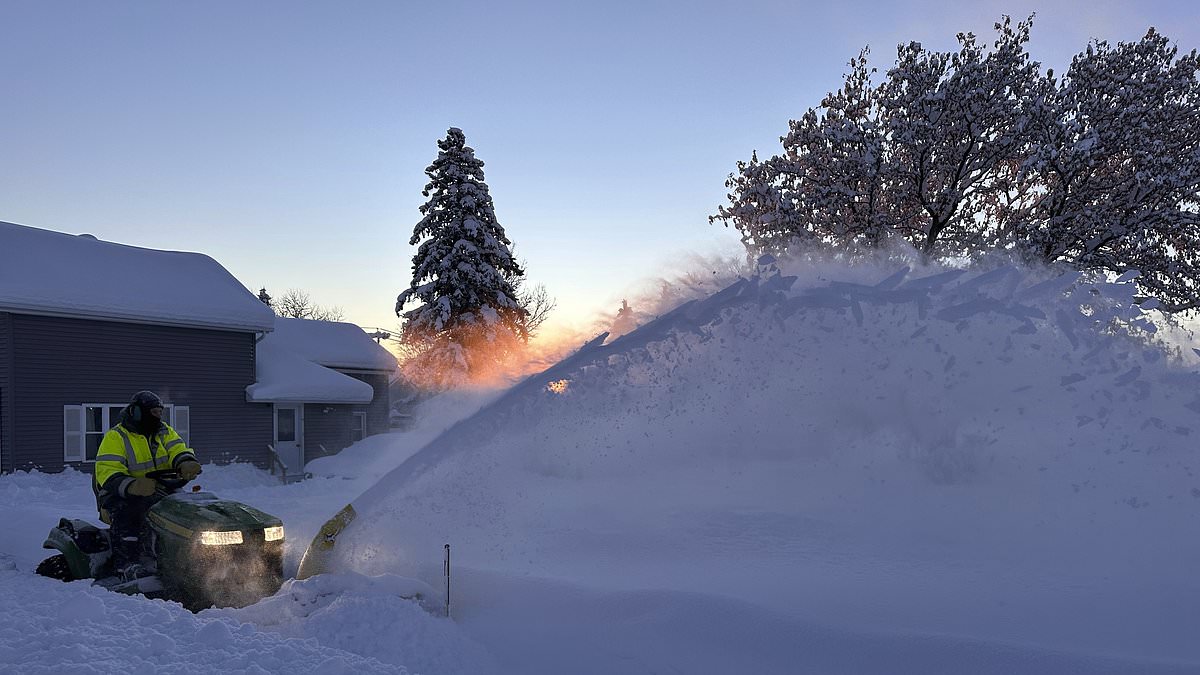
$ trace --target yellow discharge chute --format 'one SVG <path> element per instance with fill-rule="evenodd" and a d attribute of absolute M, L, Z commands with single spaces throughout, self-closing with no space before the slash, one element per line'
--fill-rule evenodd
<path fill-rule="evenodd" d="M 348 504 L 332 518 L 325 523 L 315 537 L 306 551 L 301 561 L 297 575 L 297 579 L 305 579 L 328 571 L 329 558 L 334 547 L 338 536 L 355 518 L 357 514 L 352 505 Z"/>

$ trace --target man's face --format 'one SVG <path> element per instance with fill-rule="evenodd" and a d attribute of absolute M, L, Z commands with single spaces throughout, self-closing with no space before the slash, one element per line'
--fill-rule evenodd
<path fill-rule="evenodd" d="M 150 409 L 150 414 L 157 419 L 161 420 L 163 415 L 163 407 L 155 407 Z"/>

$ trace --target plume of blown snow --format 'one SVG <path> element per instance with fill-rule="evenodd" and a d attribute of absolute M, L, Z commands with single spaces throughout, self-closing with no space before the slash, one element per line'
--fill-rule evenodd
<path fill-rule="evenodd" d="M 752 275 L 755 271 L 745 258 L 719 254 L 688 253 L 680 256 L 676 268 L 658 276 L 639 282 L 627 290 L 619 305 L 612 313 L 597 317 L 585 333 L 589 339 L 602 332 L 608 332 L 608 343 L 686 302 L 710 295 L 738 279 Z"/>
<path fill-rule="evenodd" d="M 1200 374 L 1157 340 L 1152 319 L 1138 308 L 1131 280 L 1093 281 L 1075 273 L 1001 265 L 985 270 L 906 266 L 889 261 L 851 266 L 813 260 L 777 263 L 767 260 L 758 273 L 676 306 L 608 344 L 595 340 L 549 370 L 510 389 L 489 406 L 448 430 L 354 502 L 361 517 L 345 531 L 336 553 L 340 565 L 366 573 L 394 573 L 437 581 L 443 542 L 456 541 L 456 559 L 502 573 L 562 579 L 598 586 L 728 593 L 773 606 L 805 607 L 831 588 L 854 589 L 865 578 L 879 582 L 878 594 L 916 593 L 888 607 L 911 608 L 928 584 L 949 584 L 980 602 L 1015 602 L 1030 578 L 1065 578 L 1159 611 L 1138 583 L 1151 559 L 1160 578 L 1187 579 L 1200 557 L 1200 544 L 1191 533 L 1200 481 L 1195 474 L 1200 416 Z M 886 565 L 885 574 L 854 566 Z"/>
<path fill-rule="evenodd" d="M 380 476 L 393 470 L 431 441 L 458 422 L 471 416 L 501 395 L 505 389 L 475 387 L 449 391 L 429 397 L 414 407 L 415 422 L 407 431 L 370 436 L 349 446 L 338 453 L 312 460 L 305 465 L 305 471 L 317 478 L 335 478 L 341 480 L 353 478 Z"/>

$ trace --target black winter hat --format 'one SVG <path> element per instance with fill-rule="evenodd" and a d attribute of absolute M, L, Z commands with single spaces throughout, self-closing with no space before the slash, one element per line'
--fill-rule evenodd
<path fill-rule="evenodd" d="M 147 411 L 157 407 L 165 407 L 160 397 L 152 391 L 147 390 L 143 390 L 136 393 L 131 400 L 131 405 L 139 407 L 143 410 Z"/>
<path fill-rule="evenodd" d="M 136 393 L 124 412 L 121 423 L 127 428 L 148 437 L 156 433 L 161 429 L 162 421 L 159 417 L 152 414 L 152 409 L 165 407 L 160 397 L 150 390 L 144 390 Z"/>

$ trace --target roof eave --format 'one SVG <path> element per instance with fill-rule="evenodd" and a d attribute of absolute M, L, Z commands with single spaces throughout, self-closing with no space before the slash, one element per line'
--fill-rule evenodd
<path fill-rule="evenodd" d="M 209 329 L 257 333 L 270 332 L 274 330 L 273 320 L 270 324 L 261 323 L 254 324 L 231 322 L 174 320 L 166 318 L 148 318 L 140 316 L 124 315 L 63 309 L 53 309 L 41 307 L 24 306 L 10 303 L 2 303 L 0 307 L 0 312 L 18 314 L 98 321 L 204 329 Z"/>
<path fill-rule="evenodd" d="M 398 366 L 390 366 L 386 367 L 382 366 L 346 365 L 331 362 L 314 361 L 316 364 L 326 368 L 333 369 L 343 372 L 370 374 L 383 374 L 390 373 L 396 370 Z"/>
<path fill-rule="evenodd" d="M 247 394 L 246 399 L 248 403 L 290 403 L 303 404 L 307 403 L 329 405 L 363 405 L 371 403 L 374 397 L 363 399 L 335 399 L 316 397 L 275 396 L 257 397 Z"/>

